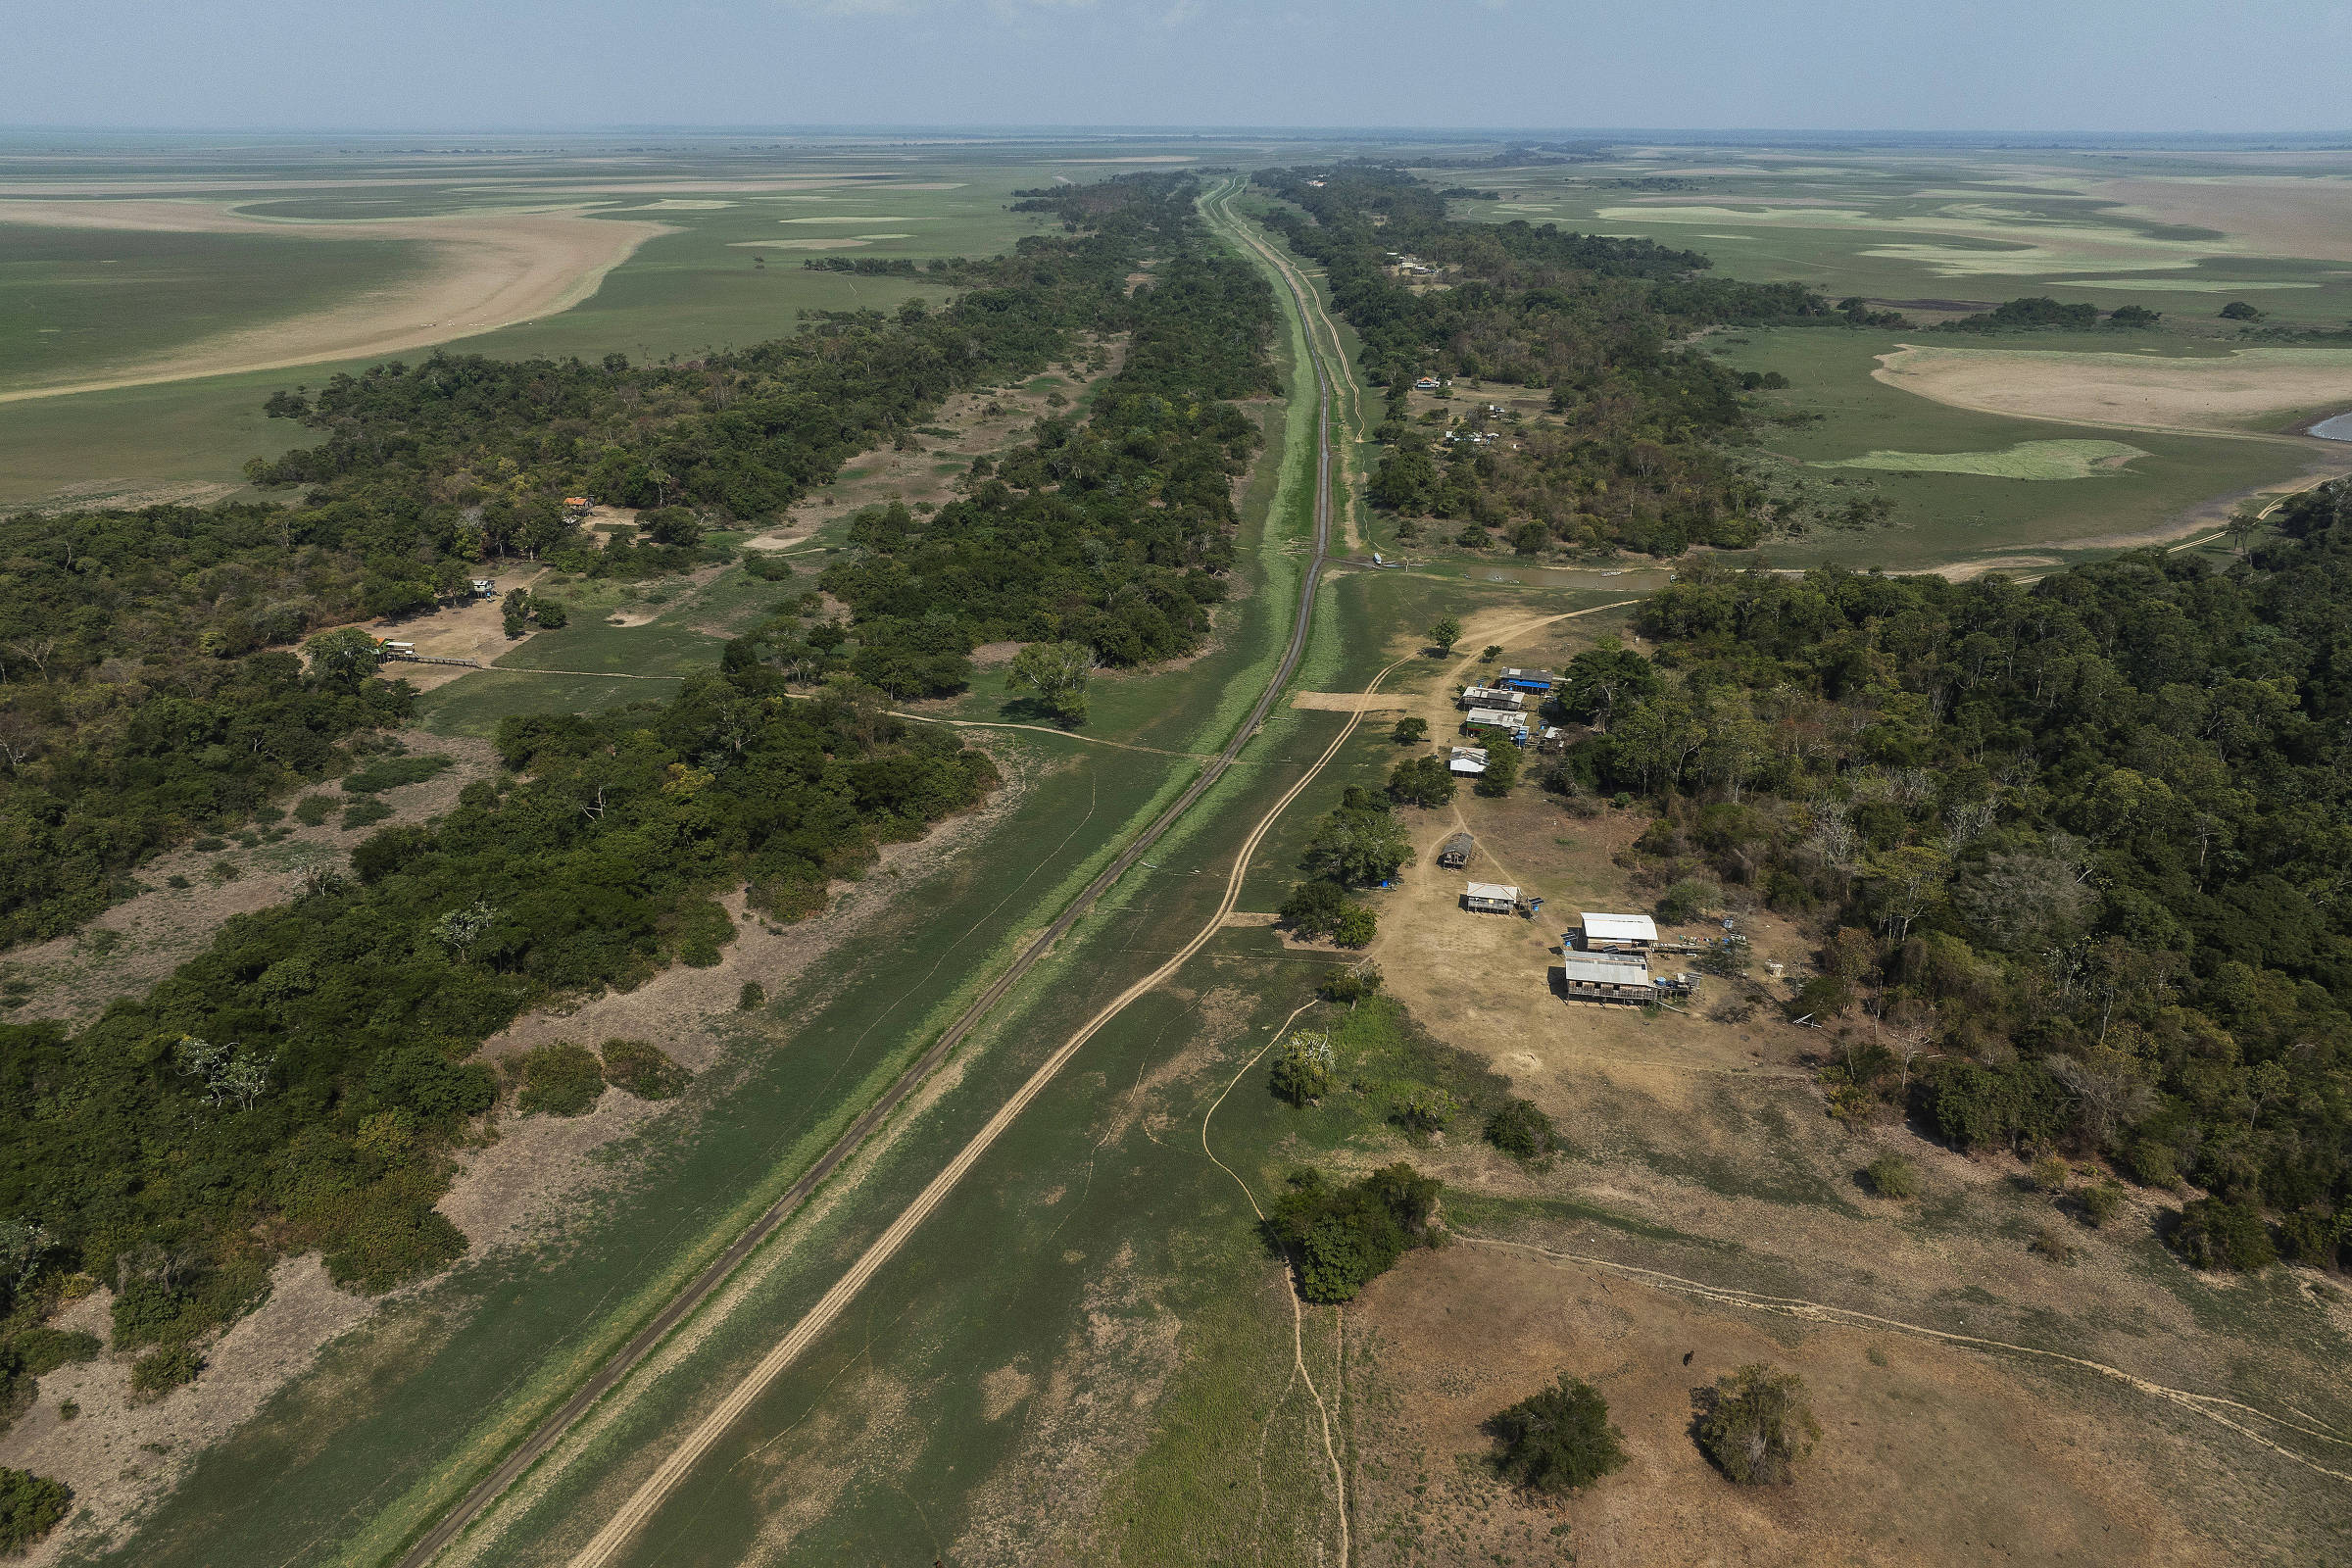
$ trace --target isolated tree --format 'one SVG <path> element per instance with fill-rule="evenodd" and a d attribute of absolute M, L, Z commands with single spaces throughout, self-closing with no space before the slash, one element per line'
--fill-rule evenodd
<path fill-rule="evenodd" d="M 508 591 L 502 602 L 502 618 L 505 635 L 510 639 L 517 639 L 523 636 L 529 628 L 533 601 L 527 590 L 517 588 Z"/>
<path fill-rule="evenodd" d="M 1463 628 L 1458 618 L 1449 615 L 1441 618 L 1428 629 L 1427 636 L 1441 657 L 1448 657 L 1462 636 Z"/>
<path fill-rule="evenodd" d="M 1270 1082 L 1275 1095 L 1296 1106 L 1305 1106 L 1330 1091 L 1334 1080 L 1336 1056 L 1328 1034 L 1294 1030 L 1277 1050 Z"/>
<path fill-rule="evenodd" d="M 1501 645 L 1489 645 L 1482 652 L 1480 656 L 1480 662 L 1490 663 L 1494 662 L 1503 651 Z"/>
<path fill-rule="evenodd" d="M 2224 531 L 2230 539 L 2240 561 L 2245 558 L 2248 540 L 2261 528 L 2261 519 L 2257 514 L 2241 509 L 2233 514 L 2225 525 Z"/>
<path fill-rule="evenodd" d="M 1702 1449 L 1732 1481 L 1744 1485 L 1786 1484 L 1793 1479 L 1793 1468 L 1811 1452 L 1821 1436 L 1799 1377 L 1757 1362 L 1719 1379 L 1715 1389 L 1702 1392 L 1696 1434 Z"/>
<path fill-rule="evenodd" d="M 1430 727 L 1427 719 L 1417 716 L 1398 718 L 1392 732 L 1393 741 L 1400 745 L 1418 744 L 1426 740 Z"/>
<path fill-rule="evenodd" d="M 1398 763 L 1392 773 L 1388 785 L 1389 794 L 1397 802 L 1423 808 L 1434 808 L 1451 803 L 1455 793 L 1455 782 L 1447 764 L 1433 755 L 1424 755 Z"/>
<path fill-rule="evenodd" d="M 2217 315 L 2223 319 L 2252 323 L 2265 319 L 2266 313 L 2245 301 L 2232 301 L 2224 305 Z"/>
<path fill-rule="evenodd" d="M 1390 880 L 1412 856 L 1410 837 L 1386 810 L 1339 810 L 1322 818 L 1307 846 L 1304 861 L 1310 870 L 1341 884 L 1359 886 Z"/>
<path fill-rule="evenodd" d="M 1620 1431 L 1609 1422 L 1607 1401 L 1589 1384 L 1562 1374 L 1555 1385 L 1490 1417 L 1485 1429 L 1503 1445 L 1496 1466 L 1505 1477 L 1540 1493 L 1565 1493 L 1584 1487 L 1623 1467 L 1628 1461 Z"/>
<path fill-rule="evenodd" d="M 1098 660 L 1094 649 L 1075 642 L 1033 643 L 1016 654 L 1007 671 L 1006 684 L 1011 689 L 1028 691 L 1066 727 L 1084 724 L 1088 715 L 1087 686 Z"/>

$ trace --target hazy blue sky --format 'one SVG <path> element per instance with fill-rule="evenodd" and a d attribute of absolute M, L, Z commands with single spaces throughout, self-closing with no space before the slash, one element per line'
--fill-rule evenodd
<path fill-rule="evenodd" d="M 2352 127 L 2343 47 L 2344 0 L 0 0 L 10 58 L 0 123 L 23 125 L 468 128 L 634 124 L 976 124 L 1833 128 L 2008 130 L 2331 130 Z"/>

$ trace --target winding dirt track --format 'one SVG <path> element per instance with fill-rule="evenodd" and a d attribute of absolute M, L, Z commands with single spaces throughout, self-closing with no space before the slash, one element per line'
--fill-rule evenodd
<path fill-rule="evenodd" d="M 1217 934 L 1236 906 L 1250 858 L 1284 809 L 1320 774 L 1361 719 L 1354 713 L 1313 764 L 1305 769 L 1253 827 L 1236 856 L 1217 908 L 1176 955 L 1102 1007 L 1036 1070 L 819 1300 L 694 1429 L 571 1561 L 571 1568 L 604 1568 L 727 1430 L 840 1314 L 1081 1048 L 1129 1005 L 1172 977 Z M 1263 721 L 1302 656 L 1330 539 L 1333 378 L 1315 334 L 1309 331 L 1309 361 L 1317 382 L 1318 423 L 1313 553 L 1304 575 L 1291 638 L 1279 665 L 1232 741 L 1174 805 L 1111 865 L 893 1091 L 868 1118 L 876 1123 L 961 1037 L 1028 966 L 1220 776 Z M 1256 246 L 1230 210 L 1231 184 L 1203 199 L 1203 210 L 1229 237 Z M 1259 250 L 1281 274 L 1302 316 L 1309 309 L 1307 291 L 1281 259 Z M 836 1163 L 863 1139 L 847 1137 L 827 1156 Z M 730 1249 L 730 1257 L 748 1253 L 757 1241 Z M 769 1212 L 780 1224 L 785 1202 Z M 775 1227 L 763 1216 L 761 1237 Z"/>
<path fill-rule="evenodd" d="M 1268 683 L 1225 749 L 1208 762 L 1173 804 L 1119 854 L 802 1177 L 404 1553 L 398 1568 L 422 1568 L 456 1539 L 724 1282 L 940 1065 L 1024 975 L 1213 785 L 1259 728 L 1302 656 L 1330 541 L 1332 377 L 1319 352 L 1310 354 L 1319 409 L 1313 549 L 1303 576 L 1291 639 Z M 731 1420 L 828 1324 L 1086 1039 L 1202 946 L 1232 906 L 1239 885 L 1239 863 L 1218 915 L 1181 956 L 1107 1006 L 1032 1078 L 802 1322 L 614 1517 L 575 1561 L 604 1563 Z M 1239 228 L 1226 187 L 1208 197 L 1210 218 L 1230 235 Z M 1297 309 L 1306 310 L 1304 291 L 1285 272 Z M 1315 775 L 1320 762 L 1282 797 L 1285 805 Z M 1242 860 L 1262 837 L 1271 816 L 1251 836 Z"/>
<path fill-rule="evenodd" d="M 2054 1361 L 2108 1378 L 2213 1421 L 2259 1446 L 2326 1477 L 2352 1483 L 2352 1473 L 2325 1465 L 2244 1424 L 2255 1419 L 2322 1442 L 2352 1448 L 2352 1438 L 2314 1422 L 2291 1420 L 2226 1396 L 2201 1394 L 2156 1383 L 2106 1363 L 2061 1351 L 1953 1332 L 1802 1298 L 1777 1297 L 1731 1287 L 1717 1286 L 1597 1256 L 1563 1251 L 1525 1243 L 1456 1231 L 1455 1238 L 1469 1244 L 1534 1254 L 1557 1264 L 1611 1272 L 1668 1293 L 1825 1325 L 1887 1330 L 1962 1347 Z"/>

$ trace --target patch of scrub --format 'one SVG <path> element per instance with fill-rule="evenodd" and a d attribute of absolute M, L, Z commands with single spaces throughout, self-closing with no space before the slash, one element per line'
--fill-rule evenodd
<path fill-rule="evenodd" d="M 2316 281 L 2199 279 L 2143 276 L 2127 278 L 2052 279 L 2053 283 L 2070 288 L 2235 295 L 2252 291 L 2320 288 L 2322 284 Z"/>
<path fill-rule="evenodd" d="M 2123 469 L 2132 459 L 2149 455 L 2142 449 L 2115 441 L 2081 439 L 2022 442 L 2000 451 L 1927 453 L 1876 450 L 1859 457 L 1810 464 L 1816 467 L 1972 474 L 2036 481 L 2083 479 Z"/>

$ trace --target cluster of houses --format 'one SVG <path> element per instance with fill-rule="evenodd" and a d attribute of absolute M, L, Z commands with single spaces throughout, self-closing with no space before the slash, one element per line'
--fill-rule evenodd
<path fill-rule="evenodd" d="M 1556 726 L 1536 724 L 1529 713 L 1531 696 L 1539 704 L 1551 690 L 1556 680 L 1548 671 L 1505 667 L 1491 685 L 1474 684 L 1464 687 L 1456 704 L 1465 710 L 1463 728 L 1475 734 L 1500 735 L 1522 749 L 1535 739 L 1542 751 L 1557 751 L 1565 742 L 1565 732 Z M 1476 768 L 1454 767 L 1456 773 L 1484 773 L 1485 752 L 1479 749 Z M 1457 760 L 1472 748 L 1458 747 L 1453 750 Z"/>

